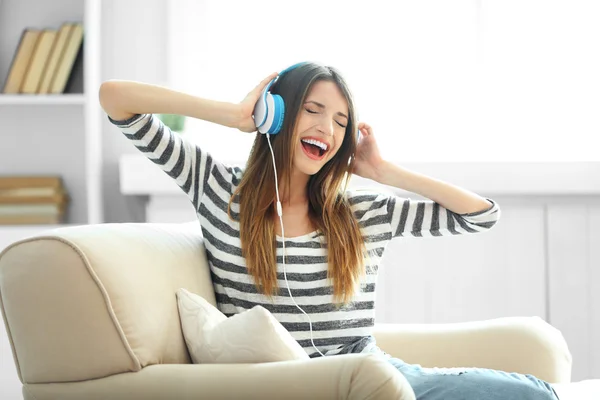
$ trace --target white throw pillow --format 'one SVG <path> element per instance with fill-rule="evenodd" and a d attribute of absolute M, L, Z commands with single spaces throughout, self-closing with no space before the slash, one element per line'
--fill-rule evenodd
<path fill-rule="evenodd" d="M 270 312 L 261 306 L 256 306 L 251 309 L 232 316 L 228 318 L 215 307 L 203 298 L 180 287 L 176 293 L 180 318 L 185 341 L 193 363 L 255 363 L 309 359 L 308 355 L 292 336 Z"/>

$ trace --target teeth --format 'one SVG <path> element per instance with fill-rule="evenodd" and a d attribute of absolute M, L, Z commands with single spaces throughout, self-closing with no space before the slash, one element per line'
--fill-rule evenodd
<path fill-rule="evenodd" d="M 325 151 L 327 150 L 327 144 L 323 143 L 313 139 L 302 139 L 301 141 L 318 146 Z"/>

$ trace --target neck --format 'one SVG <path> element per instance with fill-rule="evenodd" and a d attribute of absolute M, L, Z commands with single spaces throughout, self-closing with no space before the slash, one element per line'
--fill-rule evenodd
<path fill-rule="evenodd" d="M 307 186 L 310 176 L 297 170 L 296 170 L 291 173 L 291 184 L 290 188 L 287 188 L 287 183 L 283 179 L 278 183 L 280 196 L 280 199 L 282 206 L 295 206 L 308 204 Z"/>

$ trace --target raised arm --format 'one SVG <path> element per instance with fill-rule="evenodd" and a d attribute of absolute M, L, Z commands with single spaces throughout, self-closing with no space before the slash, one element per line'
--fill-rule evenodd
<path fill-rule="evenodd" d="M 489 208 L 472 213 L 465 213 L 459 214 L 451 211 L 432 200 L 417 200 L 397 196 L 386 191 L 379 191 L 371 189 L 355 189 L 349 191 L 350 201 L 354 208 L 358 219 L 365 226 L 380 225 L 380 233 L 390 233 L 390 239 L 398 237 L 434 237 L 478 233 L 490 230 L 498 221 L 500 217 L 500 207 L 493 199 L 485 198 L 490 204 Z"/>
<path fill-rule="evenodd" d="M 245 132 L 252 132 L 256 130 L 252 116 L 252 112 L 262 90 L 278 73 L 272 73 L 264 79 L 239 103 L 222 102 L 203 98 L 171 89 L 161 86 L 134 81 L 120 80 L 109 80 L 101 84 L 99 92 L 99 99 L 101 105 L 110 118 L 119 121 L 129 119 L 139 114 L 174 114 L 187 116 L 238 129 Z"/>
<path fill-rule="evenodd" d="M 209 153 L 180 135 L 172 132 L 160 119 L 155 117 L 154 113 L 183 115 L 238 129 L 245 132 L 252 132 L 256 130 L 252 116 L 252 112 L 263 88 L 275 75 L 271 74 L 252 90 L 243 101 L 237 104 L 206 99 L 160 86 L 134 81 L 110 80 L 103 83 L 99 91 L 100 102 L 109 119 L 135 146 L 141 152 L 172 178 L 187 195 L 197 211 L 209 180 L 216 174 L 220 174 L 220 182 L 232 182 L 233 169 L 218 162 Z M 225 184 L 223 190 L 231 190 L 231 185 Z"/>
<path fill-rule="evenodd" d="M 492 228 L 498 221 L 500 217 L 500 207 L 496 202 L 460 187 L 401 167 L 388 162 L 383 162 L 377 181 L 383 184 L 406 190 L 420 195 L 428 199 L 421 201 L 392 196 L 387 199 L 387 214 L 392 232 L 392 237 L 406 236 L 425 237 L 466 234 L 483 232 Z"/>
<path fill-rule="evenodd" d="M 402 236 L 425 237 L 431 237 L 477 233 L 488 231 L 497 223 L 500 217 L 500 209 L 497 203 L 491 199 L 485 198 L 491 203 L 490 208 L 476 212 L 460 214 L 453 212 L 431 200 L 415 200 L 391 195 L 386 199 L 389 221 L 393 238 Z"/>
<path fill-rule="evenodd" d="M 174 114 L 187 116 L 204 120 L 226 126 L 237 128 L 241 118 L 241 109 L 240 104 L 216 101 L 202 98 L 161 86 L 134 81 L 116 80 L 110 80 L 103 83 L 100 87 L 99 94 L 100 104 L 111 119 L 119 121 L 129 119 L 138 114 Z"/>

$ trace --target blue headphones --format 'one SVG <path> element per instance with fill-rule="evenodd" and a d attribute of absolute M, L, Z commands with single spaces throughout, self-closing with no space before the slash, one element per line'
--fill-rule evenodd
<path fill-rule="evenodd" d="M 283 99 L 280 95 L 270 93 L 269 90 L 272 85 L 276 82 L 278 78 L 287 72 L 300 66 L 306 64 L 306 62 L 300 62 L 285 69 L 276 77 L 267 84 L 255 106 L 253 114 L 255 125 L 260 133 L 264 134 L 266 133 L 274 135 L 280 132 L 285 116 L 285 107 Z M 360 131 L 357 129 L 357 142 L 360 137 Z"/>
<path fill-rule="evenodd" d="M 279 133 L 282 126 L 285 114 L 285 107 L 284 102 L 281 96 L 276 94 L 274 95 L 269 92 L 270 87 L 275 83 L 277 79 L 285 73 L 301 65 L 305 64 L 305 62 L 301 62 L 293 65 L 284 70 L 276 77 L 267 84 L 255 106 L 253 113 L 255 125 L 262 134 L 268 133 L 273 135 Z"/>

